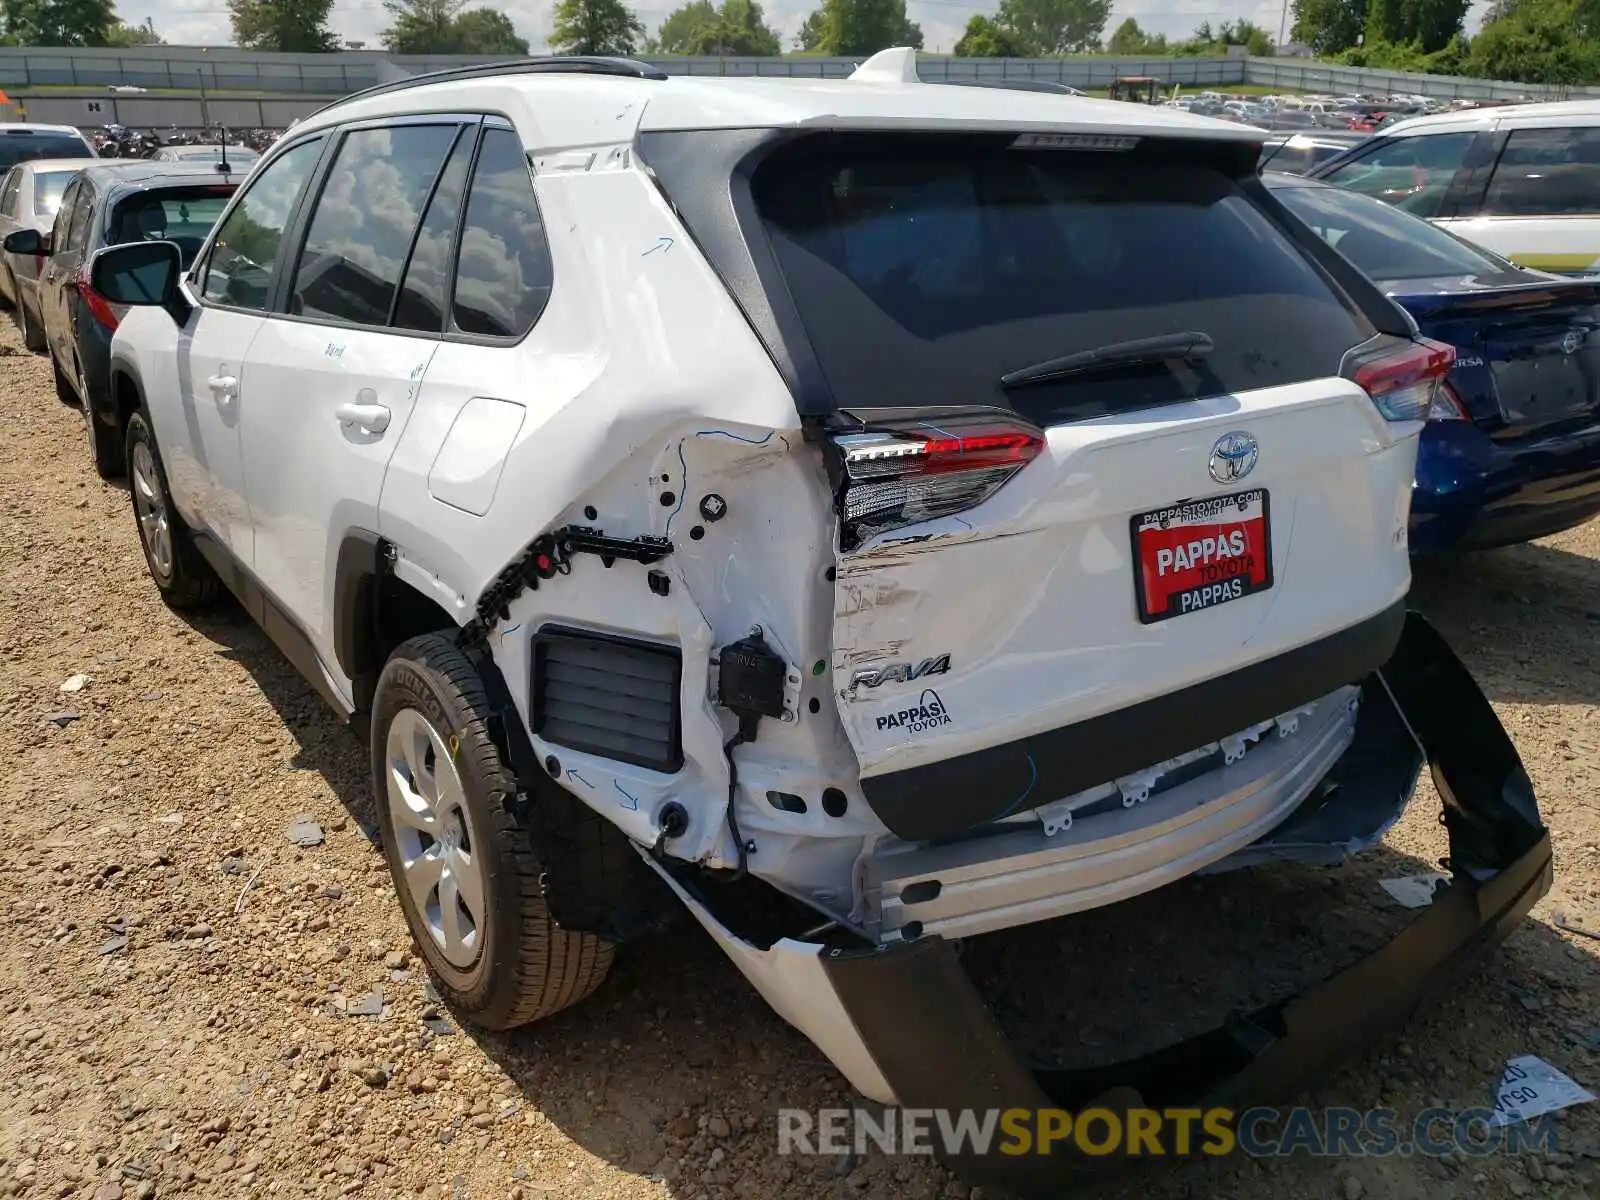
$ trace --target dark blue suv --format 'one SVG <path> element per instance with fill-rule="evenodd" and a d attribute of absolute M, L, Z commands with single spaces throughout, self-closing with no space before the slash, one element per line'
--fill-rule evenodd
<path fill-rule="evenodd" d="M 124 311 L 95 292 L 89 283 L 88 261 L 97 250 L 107 246 L 147 240 L 175 242 L 187 268 L 241 180 L 243 172 L 223 169 L 227 164 L 132 161 L 110 161 L 85 168 L 68 184 L 49 235 L 23 229 L 7 237 L 4 248 L 13 253 L 44 255 L 38 286 L 39 306 L 58 397 L 66 404 L 85 408 L 92 457 L 101 476 L 108 478 L 122 474 L 124 455 L 110 382 L 110 342 Z"/>

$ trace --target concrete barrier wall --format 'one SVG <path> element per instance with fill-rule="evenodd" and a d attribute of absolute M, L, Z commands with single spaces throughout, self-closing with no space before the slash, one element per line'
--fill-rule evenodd
<path fill-rule="evenodd" d="M 0 47 L 0 85 L 32 120 L 94 125 L 116 122 L 138 127 L 201 126 L 206 119 L 232 126 L 280 127 L 340 96 L 396 78 L 494 59 L 461 57 L 396 56 L 367 51 L 319 55 L 264 54 L 228 48 L 147 47 L 129 50 L 49 50 Z M 1285 91 L 1416 93 L 1444 98 L 1504 99 L 1600 95 L 1600 88 L 1555 88 L 1454 77 L 1364 70 L 1285 58 L 1177 58 L 1085 57 L 1054 59 L 967 59 L 924 56 L 918 66 L 923 78 L 1024 78 L 1062 82 L 1081 88 L 1103 87 L 1118 76 L 1145 75 L 1191 90 L 1249 84 Z M 769 58 L 700 57 L 651 60 L 668 73 L 698 75 L 842 77 L 855 68 L 860 59 L 807 57 Z M 111 92 L 113 85 L 152 89 L 142 94 Z M 210 95 L 203 114 L 199 91 L 202 79 Z M 183 89 L 182 94 L 157 95 L 154 89 Z"/>

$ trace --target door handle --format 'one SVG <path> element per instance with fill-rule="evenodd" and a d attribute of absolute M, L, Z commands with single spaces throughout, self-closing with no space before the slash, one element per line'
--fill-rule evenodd
<path fill-rule="evenodd" d="M 213 375 L 207 381 L 209 388 L 220 397 L 231 398 L 237 394 L 238 388 L 238 378 L 231 375 Z"/>
<path fill-rule="evenodd" d="M 369 433 L 380 434 L 386 430 L 389 424 L 391 415 L 389 408 L 380 404 L 370 403 L 344 403 L 335 408 L 335 416 L 342 425 L 353 425 Z"/>

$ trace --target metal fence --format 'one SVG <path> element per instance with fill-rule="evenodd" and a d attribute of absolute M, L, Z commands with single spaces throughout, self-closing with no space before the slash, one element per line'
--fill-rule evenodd
<path fill-rule="evenodd" d="M 118 107 L 139 97 L 118 98 L 108 91 L 113 85 L 166 90 L 228 92 L 261 96 L 333 98 L 392 79 L 493 58 L 398 56 L 376 51 L 350 51 L 325 55 L 257 53 L 230 48 L 157 47 L 126 49 L 51 49 L 0 47 L 0 88 L 27 96 L 32 114 L 37 89 L 82 88 L 110 97 Z M 1294 58 L 1156 58 L 1093 56 L 1052 59 L 975 59 L 923 56 L 918 67 L 924 79 L 987 77 L 1051 80 L 1083 88 L 1103 87 L 1118 76 L 1144 75 L 1189 88 L 1249 84 L 1287 91 L 1415 93 L 1444 98 L 1513 99 L 1525 96 L 1542 99 L 1565 95 L 1600 96 L 1600 88 L 1559 89 L 1516 83 L 1340 67 Z M 808 57 L 694 57 L 651 60 L 668 73 L 694 75 L 841 77 L 855 68 L 860 59 Z M 127 124 L 147 121 L 141 116 L 123 119 Z M 271 123 L 263 113 L 255 123 Z"/>
<path fill-rule="evenodd" d="M 1243 82 L 1283 91 L 1346 94 L 1415 94 L 1444 99 L 1510 100 L 1525 97 L 1537 100 L 1600 97 L 1600 88 L 1541 85 L 1415 73 L 1382 71 L 1330 65 L 1306 60 L 1274 58 L 1247 58 Z"/>

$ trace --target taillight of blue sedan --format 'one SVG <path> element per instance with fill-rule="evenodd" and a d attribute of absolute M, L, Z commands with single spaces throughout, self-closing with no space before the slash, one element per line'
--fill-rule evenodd
<path fill-rule="evenodd" d="M 1570 528 L 1600 512 L 1600 278 L 1574 279 L 1526 270 L 1371 197 L 1292 176 L 1268 175 L 1263 179 L 1281 202 L 1380 286 L 1414 317 L 1423 335 L 1455 346 L 1457 359 L 1434 405 L 1420 441 L 1410 531 L 1413 554 L 1515 543 Z"/>

